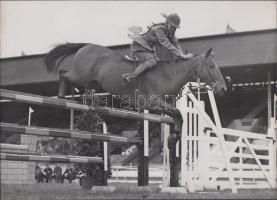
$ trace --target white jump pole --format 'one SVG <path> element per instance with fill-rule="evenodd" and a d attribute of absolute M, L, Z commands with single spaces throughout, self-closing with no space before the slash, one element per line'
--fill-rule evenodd
<path fill-rule="evenodd" d="M 74 128 L 74 109 L 70 109 L 70 130 L 73 130 Z M 71 97 L 72 101 L 74 97 L 73 91 L 73 88 L 71 88 Z"/>
<path fill-rule="evenodd" d="M 183 187 L 187 187 L 188 176 L 187 169 L 187 154 L 188 156 L 187 147 L 187 142 L 186 138 L 187 134 L 187 124 L 186 122 L 187 118 L 186 114 L 187 112 L 186 107 L 187 109 L 187 97 L 186 93 L 188 92 L 188 88 L 186 87 L 183 92 L 183 94 L 181 98 L 176 102 L 176 106 L 180 111 L 182 115 L 184 121 L 182 126 L 181 141 L 181 151 L 180 155 L 181 159 L 181 170 L 180 181 L 180 185 Z"/>
<path fill-rule="evenodd" d="M 29 107 L 28 118 L 28 126 L 31 126 L 31 116 L 34 111 L 31 107 Z"/>
<path fill-rule="evenodd" d="M 107 142 L 103 142 L 103 154 L 104 170 L 104 185 L 107 185 L 108 175 L 108 144 Z M 107 134 L 107 126 L 105 122 L 103 122 L 103 134 Z"/>
<path fill-rule="evenodd" d="M 217 137 L 218 135 L 219 142 L 223 155 L 225 163 L 229 177 L 229 179 L 231 187 L 233 193 L 237 193 L 237 189 L 231 166 L 230 161 L 230 157 L 227 151 L 224 136 L 222 130 L 221 122 L 219 117 L 217 108 L 213 93 L 210 91 L 208 91 L 208 95 L 210 100 L 214 118 L 215 119 L 216 129 L 218 130 L 213 130 L 217 132 Z"/>
<path fill-rule="evenodd" d="M 149 122 L 148 120 L 144 120 L 144 156 L 147 157 L 149 156 Z M 144 114 L 148 114 L 149 112 L 148 110 L 144 110 Z"/>

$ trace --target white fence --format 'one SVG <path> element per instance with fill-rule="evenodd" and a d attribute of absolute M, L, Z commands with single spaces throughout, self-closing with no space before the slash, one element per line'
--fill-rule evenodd
<path fill-rule="evenodd" d="M 112 169 L 112 178 L 107 181 L 112 182 L 132 183 L 137 183 L 138 174 L 137 167 L 138 166 L 113 166 Z M 149 166 L 149 183 L 157 183 L 161 184 L 162 183 L 163 171 L 163 167 L 161 166 Z"/>
<path fill-rule="evenodd" d="M 180 182 L 182 186 L 191 191 L 207 189 L 222 189 L 231 188 L 235 194 L 238 188 L 276 188 L 276 140 L 275 131 L 269 128 L 267 135 L 232 129 L 222 128 L 215 101 L 212 91 L 207 90 L 213 114 L 214 122 L 206 112 L 204 102 L 197 100 L 188 87 L 185 87 L 182 98 L 176 103 L 181 112 L 184 120 L 182 131 L 180 157 L 181 155 L 181 165 Z M 164 173 L 164 185 L 167 186 L 169 178 L 168 171 L 168 157 L 165 156 L 166 160 L 164 166 L 167 172 Z M 188 83 L 192 85 L 196 83 Z"/>

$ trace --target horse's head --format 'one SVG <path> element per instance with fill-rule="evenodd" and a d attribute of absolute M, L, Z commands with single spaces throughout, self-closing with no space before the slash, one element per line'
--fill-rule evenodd
<path fill-rule="evenodd" d="M 221 96 L 227 91 L 227 89 L 225 81 L 214 59 L 212 49 L 210 49 L 204 54 L 200 55 L 201 62 L 200 62 L 198 68 L 197 66 L 197 71 L 196 73 L 201 82 L 204 82 L 213 87 L 214 87 L 215 91 L 215 93 Z"/>

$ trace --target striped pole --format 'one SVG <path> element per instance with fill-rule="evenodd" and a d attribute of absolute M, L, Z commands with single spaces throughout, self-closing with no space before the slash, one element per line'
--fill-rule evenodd
<path fill-rule="evenodd" d="M 176 144 L 172 145 L 171 145 L 169 149 L 169 154 L 170 170 L 170 187 L 178 187 L 178 168 L 177 164 L 176 149 Z M 170 127 L 170 134 L 173 134 L 174 130 L 174 126 L 172 124 Z"/>
<path fill-rule="evenodd" d="M 0 153 L 0 156 L 1 160 L 21 161 L 40 162 L 50 162 L 69 163 L 103 163 L 102 159 L 99 157 L 93 157 L 75 156 L 53 156 L 55 155 L 49 156 L 31 155 L 22 155 L 16 154 Z"/>
<path fill-rule="evenodd" d="M 138 186 L 144 186 L 144 169 L 143 165 L 144 161 L 144 157 L 143 153 L 144 143 L 143 126 L 143 122 L 142 124 L 139 120 L 137 123 L 138 129 L 138 134 L 141 138 L 142 140 L 142 144 L 138 144 L 137 146 L 138 150 L 138 166 L 137 164 L 138 170 Z"/>
<path fill-rule="evenodd" d="M 140 143 L 142 139 L 138 138 L 131 138 L 112 135 L 111 135 L 107 133 L 105 135 L 91 132 L 63 129 L 45 128 L 20 125 L 13 124 L 0 122 L 0 129 L 1 133 L 13 133 L 27 135 L 45 136 L 52 137 L 71 138 L 84 139 L 100 141 L 114 142 L 127 143 Z"/>
<path fill-rule="evenodd" d="M 170 124 L 174 123 L 173 119 L 169 117 L 165 117 L 160 115 L 148 114 L 142 114 L 138 112 L 131 111 L 119 109 L 104 107 L 94 107 L 81 104 L 75 101 L 62 99 L 58 99 L 36 95 L 20 92 L 3 89 L 0 89 L 0 97 L 13 100 L 15 101 L 28 103 L 33 104 L 46 106 L 58 108 L 63 109 L 73 109 L 79 111 L 93 111 L 98 112 L 104 115 L 109 115 L 118 117 L 135 119 L 140 120 L 147 120 L 155 122 L 164 123 L 170 123 Z"/>
<path fill-rule="evenodd" d="M 144 120 L 143 127 L 143 139 L 144 147 L 143 151 L 144 155 L 143 160 L 144 180 L 144 186 L 148 186 L 149 184 L 149 122 L 148 120 Z M 149 112 L 148 110 L 144 110 L 144 114 L 148 114 Z"/>
<path fill-rule="evenodd" d="M 28 150 L 28 146 L 26 145 L 8 144 L 6 143 L 0 143 L 0 148 L 1 152 L 4 152 L 14 150 L 18 150 L 22 152 L 27 152 Z"/>
<path fill-rule="evenodd" d="M 139 159 L 138 166 L 138 186 L 145 186 L 149 185 L 149 165 L 148 161 L 149 161 L 148 157 L 149 153 L 149 132 L 148 121 L 144 120 L 144 122 L 138 122 L 138 132 L 142 139 L 143 143 L 138 145 L 139 155 L 138 154 Z M 144 112 L 148 113 L 148 111 L 144 111 Z"/>

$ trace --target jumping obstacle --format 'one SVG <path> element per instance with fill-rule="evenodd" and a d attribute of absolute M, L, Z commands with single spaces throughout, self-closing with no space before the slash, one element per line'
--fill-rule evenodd
<path fill-rule="evenodd" d="M 52 107 L 62 109 L 69 109 L 70 113 L 71 123 L 74 115 L 74 110 L 81 111 L 93 111 L 101 114 L 125 118 L 140 120 L 144 120 L 144 122 L 140 124 L 139 132 L 142 138 L 142 144 L 139 143 L 139 149 L 141 150 L 140 159 L 140 163 L 138 166 L 138 186 L 144 186 L 148 185 L 149 181 L 148 174 L 148 157 L 149 135 L 145 135 L 145 133 L 148 133 L 148 121 L 163 123 L 173 124 L 174 120 L 169 117 L 139 112 L 130 111 L 112 108 L 104 107 L 94 107 L 86 105 L 81 104 L 75 101 L 70 100 L 58 99 L 20 92 L 0 89 L 0 97 L 18 102 L 28 103 L 32 104 Z M 52 129 L 46 130 L 42 128 L 34 127 L 21 127 L 16 125 L 6 124 L 2 124 L 1 129 L 23 134 L 23 133 L 31 135 L 39 135 L 65 137 L 70 137 L 75 138 L 80 136 L 84 137 L 81 139 L 98 139 L 104 141 L 104 168 L 105 173 L 107 173 L 107 144 L 105 141 L 112 140 L 118 142 L 134 142 L 138 143 L 138 140 L 130 139 L 124 139 L 119 137 L 111 136 L 106 135 L 106 129 L 104 124 L 103 127 L 103 131 L 105 135 L 94 135 L 88 136 L 83 133 L 79 134 L 72 130 L 64 130 Z M 70 124 L 71 129 L 73 128 L 72 124 Z"/>
<path fill-rule="evenodd" d="M 181 111 L 184 121 L 182 130 L 180 156 L 181 156 L 180 184 L 185 190 L 194 191 L 208 189 L 226 189 L 231 188 L 233 193 L 237 193 L 237 189 L 262 188 L 276 188 L 276 155 L 276 140 L 274 132 L 270 131 L 266 134 L 262 134 L 225 128 L 222 128 L 213 94 L 209 89 L 206 92 L 209 98 L 215 123 L 205 111 L 205 103 L 196 98 L 190 89 L 191 86 L 198 87 L 199 83 L 188 83 L 183 92 L 182 97 L 177 103 L 177 108 Z M 168 172 L 164 172 L 164 182 L 163 187 L 167 188 L 169 180 Z M 164 170 L 168 171 L 168 160 L 164 160 Z M 168 159 L 168 151 L 165 146 L 165 159 Z M 203 84 L 199 85 L 203 87 Z"/>

